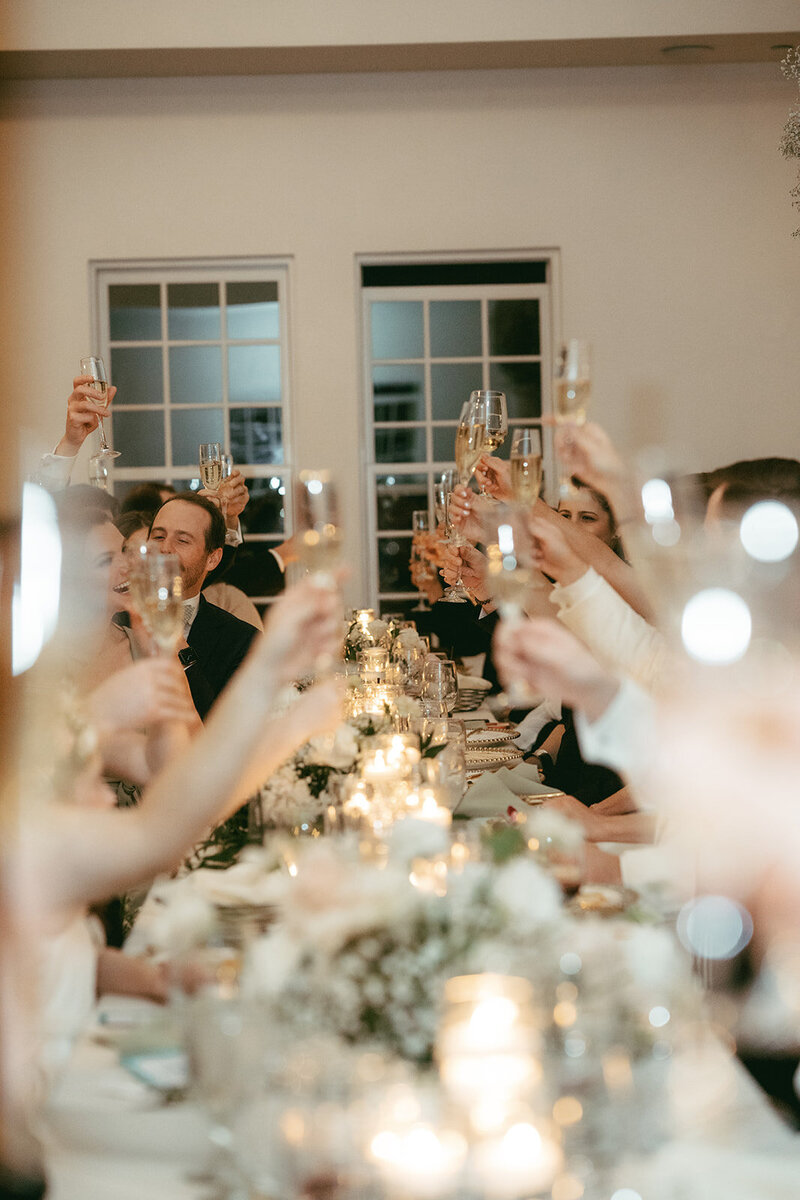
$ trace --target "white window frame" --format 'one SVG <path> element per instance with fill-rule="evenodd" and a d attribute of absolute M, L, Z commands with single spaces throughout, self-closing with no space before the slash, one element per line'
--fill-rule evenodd
<path fill-rule="evenodd" d="M 222 409 L 225 442 L 229 444 L 229 410 L 242 405 L 230 404 L 228 390 L 228 361 L 226 351 L 228 345 L 280 345 L 281 404 L 262 406 L 280 409 L 283 462 L 279 464 L 238 464 L 249 479 L 280 478 L 283 489 L 284 531 L 277 534 L 247 533 L 247 543 L 261 542 L 275 548 L 290 536 L 293 525 L 293 433 L 290 366 L 291 259 L 287 257 L 247 259 L 216 259 L 92 260 L 89 265 L 92 328 L 101 354 L 109 361 L 114 348 L 125 348 L 220 345 L 222 361 L 222 404 L 175 405 L 175 409 L 188 408 Z M 177 339 L 169 337 L 167 291 L 168 284 L 213 282 L 220 284 L 222 296 L 227 283 L 250 281 L 277 282 L 279 299 L 279 338 L 228 339 L 226 330 L 221 328 L 219 339 Z M 159 339 L 114 341 L 110 340 L 109 286 L 139 284 L 159 285 L 161 312 L 161 335 Z M 150 467 L 125 467 L 124 446 L 120 446 L 121 457 L 114 462 L 111 484 L 113 490 L 114 481 L 190 481 L 199 477 L 197 466 L 172 466 L 172 443 L 169 368 L 169 354 L 162 354 L 163 385 L 163 405 L 124 405 L 127 410 L 157 412 L 165 421 L 165 465 Z M 268 603 L 269 597 L 252 596 L 256 604 Z M 113 406 L 107 422 L 113 435 Z"/>
<path fill-rule="evenodd" d="M 360 312 L 362 378 L 362 461 L 366 485 L 366 509 L 363 528 L 364 563 L 369 589 L 369 604 L 379 612 L 381 604 L 389 608 L 392 600 L 405 602 L 418 596 L 417 592 L 381 592 L 379 584 L 379 541 L 393 537 L 409 538 L 409 530 L 379 530 L 377 519 L 377 477 L 391 474 L 400 482 L 403 476 L 427 475 L 428 509 L 433 512 L 433 480 L 436 473 L 454 465 L 454 460 L 433 460 L 433 428 L 451 426 L 457 419 L 457 413 L 449 420 L 433 419 L 431 411 L 431 362 L 482 363 L 482 387 L 489 388 L 490 357 L 488 353 L 488 301 L 496 299 L 538 299 L 540 318 L 540 355 L 492 356 L 510 362 L 541 362 L 541 417 L 512 419 L 509 427 L 541 424 L 541 418 L 553 413 L 552 378 L 552 349 L 559 336 L 556 305 L 559 270 L 558 252 L 544 251 L 476 253 L 467 255 L 362 256 L 357 259 Z M 429 323 L 425 305 L 423 358 L 380 360 L 392 364 L 423 364 L 425 383 L 425 419 L 401 423 L 404 428 L 425 428 L 426 460 L 414 463 L 375 462 L 375 429 L 397 427 L 397 423 L 375 422 L 372 377 L 370 301 L 393 301 L 482 300 L 482 356 L 449 356 L 444 360 L 430 358 Z M 490 262 L 546 262 L 545 283 L 366 286 L 361 283 L 361 267 L 378 265 Z M 551 427 L 542 424 L 544 466 L 549 491 L 556 488 L 556 467 Z"/>

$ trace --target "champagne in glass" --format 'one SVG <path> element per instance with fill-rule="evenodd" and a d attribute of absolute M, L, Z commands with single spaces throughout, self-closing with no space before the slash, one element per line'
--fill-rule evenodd
<path fill-rule="evenodd" d="M 526 527 L 524 510 L 499 504 L 491 513 L 486 527 L 487 582 L 503 623 L 517 625 L 525 619 L 525 603 L 531 587 L 536 586 L 536 574 L 531 566 L 530 537 Z M 531 707 L 535 698 L 523 681 L 514 681 L 505 700 L 510 708 Z"/>
<path fill-rule="evenodd" d="M 342 536 L 338 513 L 338 504 L 335 486 L 328 471 L 320 470 L 300 471 L 295 490 L 296 529 L 298 557 L 305 569 L 317 577 L 317 581 L 324 586 L 335 586 L 333 574 L 340 560 Z"/>
<path fill-rule="evenodd" d="M 540 430 L 533 428 L 518 428 L 514 430 L 510 457 L 511 485 L 514 502 L 527 508 L 531 507 L 540 496 L 542 477 L 542 451 Z"/>
<path fill-rule="evenodd" d="M 475 467 L 485 448 L 485 427 L 476 421 L 461 424 L 458 429 L 456 437 L 455 458 L 460 483 L 466 485 L 471 477 Z"/>
<path fill-rule="evenodd" d="M 180 563 L 177 556 L 161 554 L 155 544 L 149 543 L 143 546 L 129 570 L 129 589 L 131 597 L 144 624 L 162 654 L 173 654 L 183 631 L 184 609 Z"/>
<path fill-rule="evenodd" d="M 106 409 L 108 402 L 108 386 L 106 370 L 103 358 L 99 356 L 87 356 L 80 359 L 80 373 L 84 376 L 90 376 L 92 380 L 91 388 L 97 395 L 94 402 L 99 406 Z M 103 418 L 99 416 L 98 425 L 101 447 L 99 453 L 92 458 L 101 458 L 112 459 L 120 456 L 120 451 L 112 450 L 108 445 L 105 434 Z"/>
<path fill-rule="evenodd" d="M 199 465 L 201 480 L 204 489 L 214 491 L 218 490 L 223 477 L 223 460 L 221 447 L 219 443 L 199 444 Z"/>
<path fill-rule="evenodd" d="M 554 378 L 554 396 L 556 421 L 561 424 L 583 425 L 586 421 L 591 389 L 591 347 L 587 341 L 572 339 L 562 345 L 557 356 Z M 562 470 L 560 474 L 559 489 L 561 496 L 570 496 L 575 492 L 568 475 Z"/>
<path fill-rule="evenodd" d="M 484 451 L 492 453 L 502 445 L 507 435 L 508 425 L 506 396 L 503 392 L 492 390 L 478 390 L 471 393 L 471 398 L 477 403 L 482 405 L 482 414 L 485 430 Z"/>
<path fill-rule="evenodd" d="M 459 483 L 466 486 L 483 451 L 485 436 L 485 425 L 483 417 L 483 403 L 474 399 L 478 393 L 473 392 L 469 400 L 464 403 L 456 436 L 455 459 Z M 463 583 L 460 571 L 459 576 L 455 583 L 446 589 L 442 598 L 445 602 L 456 603 L 469 602 L 471 598 Z M 459 529 L 454 526 L 450 518 L 450 507 L 453 495 L 449 493 L 446 503 L 446 524 L 449 528 L 448 539 L 453 546 L 465 545 L 465 540 Z"/>

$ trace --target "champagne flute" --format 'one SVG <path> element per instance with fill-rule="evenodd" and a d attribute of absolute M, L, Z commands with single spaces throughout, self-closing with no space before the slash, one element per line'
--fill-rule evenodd
<path fill-rule="evenodd" d="M 587 341 L 572 339 L 561 345 L 557 356 L 554 377 L 555 407 L 555 419 L 560 424 L 583 425 L 586 420 L 591 390 L 591 346 Z M 561 496 L 570 496 L 575 493 L 570 478 L 561 470 L 559 482 L 559 492 Z"/>
<path fill-rule="evenodd" d="M 103 358 L 98 356 L 87 356 L 80 359 L 80 373 L 84 376 L 90 376 L 92 380 L 92 388 L 98 395 L 94 402 L 100 407 L 107 408 L 108 400 L 108 384 L 106 370 Z M 100 437 L 101 449 L 95 457 L 104 457 L 112 459 L 120 456 L 120 451 L 112 450 L 108 445 L 105 434 L 103 418 L 98 416 L 98 426 Z"/>
<path fill-rule="evenodd" d="M 234 466 L 233 456 L 229 453 L 222 453 L 221 457 L 222 469 L 221 474 L 223 480 L 231 477 Z"/>
<path fill-rule="evenodd" d="M 223 457 L 220 443 L 199 444 L 199 465 L 201 480 L 204 489 L 215 492 L 218 490 L 223 477 Z"/>
<path fill-rule="evenodd" d="M 457 472 L 452 468 L 442 472 L 433 485 L 434 499 L 434 509 L 437 525 L 445 526 L 445 540 L 449 539 L 449 532 L 446 527 L 446 506 L 447 496 L 451 493 L 458 482 Z"/>
<path fill-rule="evenodd" d="M 491 390 L 477 390 L 471 393 L 471 400 L 480 405 L 485 430 L 483 452 L 494 453 L 503 443 L 508 433 L 508 422 L 506 396 L 503 392 Z M 482 485 L 480 495 L 484 496 L 488 495 Z"/>
<path fill-rule="evenodd" d="M 513 625 L 520 624 L 525 618 L 524 604 L 531 588 L 537 586 L 536 575 L 531 566 L 530 535 L 526 526 L 524 509 L 499 504 L 491 513 L 486 528 L 487 582 L 503 623 Z M 535 697 L 522 681 L 514 681 L 505 699 L 509 708 L 531 707 L 540 697 Z"/>
<path fill-rule="evenodd" d="M 459 425 L 456 436 L 455 456 L 458 480 L 461 485 L 466 486 L 483 451 L 486 432 L 483 401 L 475 398 L 481 394 L 474 391 L 462 407 Z M 456 582 L 445 590 L 442 599 L 450 603 L 465 603 L 472 599 L 464 586 L 460 571 Z M 446 525 L 449 529 L 448 541 L 455 546 L 462 546 L 466 544 L 466 540 L 460 530 L 451 521 L 450 515 L 452 496 L 452 491 L 446 497 Z"/>
<path fill-rule="evenodd" d="M 306 570 L 314 575 L 320 586 L 335 588 L 334 573 L 340 559 L 342 538 L 336 489 L 328 471 L 320 470 L 303 470 L 299 474 L 295 489 L 295 515 L 297 546 L 299 560 Z"/>
<path fill-rule="evenodd" d="M 426 536 L 430 534 L 430 514 L 427 510 L 413 510 L 412 515 L 412 526 L 413 534 L 412 538 L 410 562 L 412 571 L 418 581 L 423 584 L 434 579 L 435 577 L 424 551 L 424 544 Z M 424 594 L 420 593 L 419 602 L 413 611 L 429 611 Z"/>
<path fill-rule="evenodd" d="M 129 571 L 129 588 L 133 602 L 144 624 L 162 655 L 174 654 L 183 631 L 184 621 L 184 606 L 180 565 L 178 557 L 174 555 L 161 554 L 154 543 L 146 543 L 137 554 Z"/>
<path fill-rule="evenodd" d="M 539 497 L 542 483 L 542 455 L 541 434 L 539 429 L 527 427 L 519 427 L 514 430 L 510 458 L 511 486 L 514 503 L 529 509 Z"/>

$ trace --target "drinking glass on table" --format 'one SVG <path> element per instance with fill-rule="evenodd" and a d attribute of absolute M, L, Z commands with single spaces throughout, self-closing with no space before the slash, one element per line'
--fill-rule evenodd
<path fill-rule="evenodd" d="M 446 717 L 454 710 L 458 697 L 458 687 L 456 667 L 454 661 L 430 656 L 426 661 L 423 669 L 421 697 L 424 715 Z"/>
<path fill-rule="evenodd" d="M 202 485 L 204 489 L 215 492 L 218 490 L 223 477 L 223 457 L 220 443 L 199 444 L 199 468 Z"/>
<path fill-rule="evenodd" d="M 80 373 L 84 376 L 90 376 L 92 380 L 91 388 L 97 394 L 93 398 L 95 403 L 100 407 L 107 408 L 108 400 L 108 384 L 106 370 L 103 358 L 98 356 L 87 356 L 80 359 Z M 120 456 L 120 451 L 112 450 L 108 445 L 105 434 L 103 417 L 98 417 L 98 428 L 100 436 L 101 449 L 94 458 L 103 458 L 112 459 Z"/>
<path fill-rule="evenodd" d="M 339 520 L 339 508 L 335 484 L 326 470 L 305 470 L 300 472 L 295 488 L 295 514 L 296 538 L 299 561 L 324 586 L 334 586 L 333 574 L 340 560 L 342 535 Z"/>
<path fill-rule="evenodd" d="M 512 495 L 515 503 L 529 509 L 539 497 L 542 483 L 542 454 L 541 433 L 539 429 L 527 427 L 514 428 L 510 457 L 510 472 Z"/>
<path fill-rule="evenodd" d="M 591 389 L 591 346 L 586 340 L 572 339 L 561 345 L 557 356 L 554 377 L 554 400 L 556 421 L 561 424 L 583 425 L 586 421 Z M 562 471 L 559 480 L 559 491 L 561 496 L 570 496 L 575 492 L 568 475 Z"/>

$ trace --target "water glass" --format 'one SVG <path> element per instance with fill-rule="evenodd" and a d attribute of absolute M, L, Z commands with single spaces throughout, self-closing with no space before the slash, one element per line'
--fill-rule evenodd
<path fill-rule="evenodd" d="M 428 656 L 423 669 L 422 694 L 423 713 L 427 716 L 447 716 L 454 710 L 458 697 L 458 687 L 456 667 L 454 661 Z"/>

